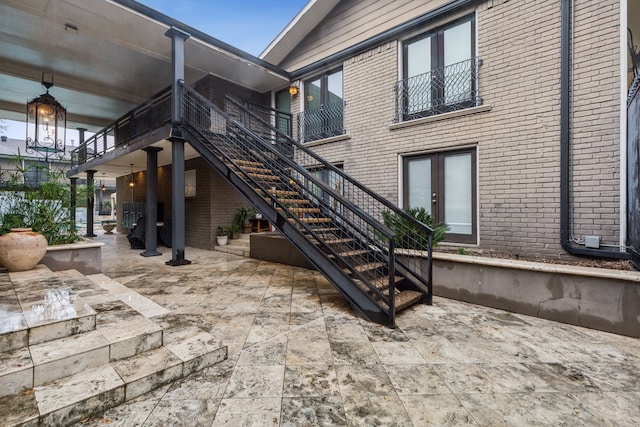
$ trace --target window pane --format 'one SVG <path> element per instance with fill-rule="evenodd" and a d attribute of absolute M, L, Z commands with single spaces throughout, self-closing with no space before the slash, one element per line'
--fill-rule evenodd
<path fill-rule="evenodd" d="M 340 70 L 327 76 L 327 92 L 327 103 L 339 101 L 343 100 L 343 81 L 342 70 Z"/>
<path fill-rule="evenodd" d="M 315 79 L 317 80 L 309 81 L 305 82 L 305 109 L 315 108 L 321 105 L 321 79 Z"/>
<path fill-rule="evenodd" d="M 422 38 L 407 45 L 407 68 L 406 72 L 407 80 L 407 113 L 413 113 L 431 109 L 431 37 Z"/>
<path fill-rule="evenodd" d="M 421 207 L 425 208 L 427 212 L 431 214 L 431 196 L 432 192 L 431 173 L 431 158 L 424 158 L 422 159 L 415 159 L 407 161 L 408 192 L 408 199 L 406 203 L 408 207 L 415 208 Z"/>
<path fill-rule="evenodd" d="M 473 215 L 472 208 L 472 157 L 470 153 L 451 155 L 446 156 L 444 160 L 444 204 L 445 215 L 444 222 L 451 227 L 449 233 L 464 234 L 472 235 L 472 219 Z"/>
<path fill-rule="evenodd" d="M 445 103 L 454 103 L 469 99 L 471 98 L 472 83 L 471 62 L 468 60 L 472 57 L 471 46 L 471 21 L 466 21 L 444 31 L 444 63 L 445 71 L 444 75 L 445 83 Z"/>

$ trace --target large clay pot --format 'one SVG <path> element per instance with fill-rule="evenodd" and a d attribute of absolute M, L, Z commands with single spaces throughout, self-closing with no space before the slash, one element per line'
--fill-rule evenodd
<path fill-rule="evenodd" d="M 43 235 L 36 232 L 33 232 L 31 228 L 13 228 L 10 232 L 0 236 L 0 263 L 11 272 L 30 270 L 38 264 L 46 254 L 47 250 L 47 240 Z"/>

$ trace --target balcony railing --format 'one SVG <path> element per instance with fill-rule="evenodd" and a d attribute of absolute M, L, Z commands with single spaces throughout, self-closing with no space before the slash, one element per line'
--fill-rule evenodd
<path fill-rule="evenodd" d="M 398 81 L 395 86 L 396 100 L 396 111 L 395 122 L 399 122 L 449 112 L 481 105 L 482 101 L 478 89 L 478 70 L 483 61 L 476 57 L 419 75 Z"/>
<path fill-rule="evenodd" d="M 74 149 L 71 154 L 72 166 L 78 166 L 99 157 L 117 148 L 125 145 L 137 137 L 145 133 L 158 128 L 170 122 L 171 116 L 171 86 L 153 96 L 118 119 L 113 123 L 101 130 Z"/>
<path fill-rule="evenodd" d="M 331 137 L 345 134 L 344 123 L 343 119 L 345 104 L 344 100 L 340 100 L 303 111 L 297 115 L 298 133 L 299 142 L 308 142 Z"/>

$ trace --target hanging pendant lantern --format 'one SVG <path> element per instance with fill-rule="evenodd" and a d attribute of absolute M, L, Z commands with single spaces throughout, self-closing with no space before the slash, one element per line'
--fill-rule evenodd
<path fill-rule="evenodd" d="M 49 90 L 53 85 L 53 74 L 50 81 L 45 81 L 45 73 L 43 73 L 41 83 L 46 89 L 46 93 L 34 99 L 27 104 L 27 116 L 26 121 L 27 125 L 26 146 L 26 152 L 35 152 L 44 156 L 46 161 L 55 156 L 64 155 L 65 149 L 66 119 L 66 109 L 59 104 L 52 95 L 49 94 Z"/>

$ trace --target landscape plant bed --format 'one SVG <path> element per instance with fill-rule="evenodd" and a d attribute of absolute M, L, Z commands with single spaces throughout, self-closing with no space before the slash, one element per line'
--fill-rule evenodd
<path fill-rule="evenodd" d="M 629 336 L 640 337 L 640 272 L 626 270 L 618 268 L 603 268 L 603 264 L 620 267 L 620 263 L 596 263 L 596 267 L 560 262 L 533 262 L 520 259 L 436 252 L 433 256 L 433 278 L 434 294 L 440 296 L 552 320 Z"/>
<path fill-rule="evenodd" d="M 451 248 L 440 246 L 434 253 L 438 252 L 471 256 L 478 256 L 490 258 L 498 258 L 522 261 L 535 262 L 549 264 L 555 264 L 577 266 L 608 269 L 634 271 L 629 260 L 615 260 L 584 258 L 576 257 L 566 253 L 559 254 L 556 258 L 545 256 L 524 255 L 488 250 L 474 250 Z"/>

